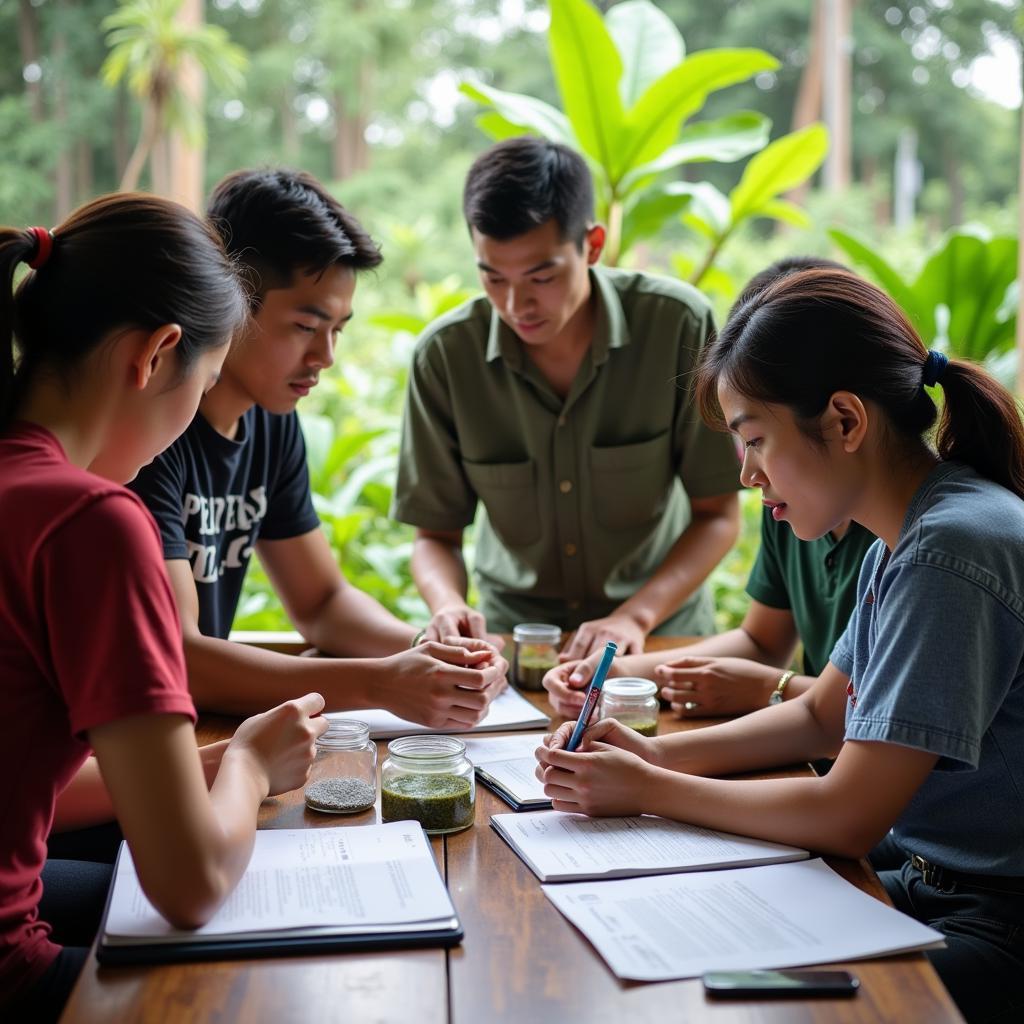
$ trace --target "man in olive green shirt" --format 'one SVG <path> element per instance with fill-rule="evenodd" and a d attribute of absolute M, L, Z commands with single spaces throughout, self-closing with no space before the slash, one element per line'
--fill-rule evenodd
<path fill-rule="evenodd" d="M 544 140 L 523 137 L 500 143 L 479 157 L 468 175 L 463 204 L 485 293 L 434 323 L 419 341 L 411 367 L 393 516 L 417 527 L 411 571 L 433 615 L 427 636 L 510 631 L 518 621 L 545 621 L 578 632 L 565 657 L 579 657 L 614 640 L 623 654 L 640 650 L 649 631 L 702 634 L 713 630 L 712 607 L 702 583 L 738 536 L 738 461 L 729 437 L 705 429 L 692 397 L 692 371 L 713 325 L 708 303 L 698 292 L 678 281 L 596 267 L 606 234 L 592 222 L 592 186 L 586 165 L 575 152 Z M 484 507 L 476 531 L 475 566 L 483 614 L 468 607 L 461 533 L 473 520 L 479 503 Z"/>

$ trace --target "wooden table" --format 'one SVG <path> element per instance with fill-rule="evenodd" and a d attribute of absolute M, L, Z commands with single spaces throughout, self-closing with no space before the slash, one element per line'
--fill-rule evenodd
<path fill-rule="evenodd" d="M 717 1003 L 706 1000 L 699 980 L 650 983 L 619 982 L 585 939 L 545 898 L 535 877 L 488 825 L 490 814 L 508 812 L 508 807 L 486 788 L 478 785 L 476 826 L 458 835 L 432 839 L 432 847 L 466 932 L 462 946 L 452 949 L 247 960 L 137 968 L 100 968 L 94 959 L 87 964 L 63 1016 L 63 1024 L 142 1022 L 161 1024 L 240 1021 L 284 1024 L 312 1022 L 450 1024 L 515 1023 L 541 1024 L 710 1021 L 714 1024 L 803 1021 L 824 1024 L 889 1021 L 946 1024 L 963 1020 L 925 957 L 919 953 L 843 965 L 858 974 L 862 988 L 855 999 L 776 1000 Z M 379 819 L 379 808 L 345 820 L 306 811 L 300 790 L 265 802 L 260 812 L 260 828 L 289 828 L 371 823 Z M 829 865 L 862 889 L 886 901 L 884 891 L 866 863 L 827 857 Z M 236 720 L 204 716 L 198 731 L 201 744 L 230 734 Z M 662 731 L 699 727 L 701 723 L 681 723 L 663 715 Z M 525 695 L 550 713 L 544 694 Z M 651 639 L 650 648 L 664 648 L 670 641 Z"/>

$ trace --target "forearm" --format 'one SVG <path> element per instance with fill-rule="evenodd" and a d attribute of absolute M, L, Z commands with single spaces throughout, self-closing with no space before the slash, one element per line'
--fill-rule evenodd
<path fill-rule="evenodd" d="M 421 534 L 415 538 L 411 562 L 411 571 L 415 584 L 432 613 L 449 604 L 465 601 L 468 590 L 468 576 L 461 548 L 461 543 Z"/>
<path fill-rule="evenodd" d="M 862 830 L 857 828 L 848 805 L 831 793 L 826 779 L 808 777 L 770 780 L 726 780 L 703 778 L 655 769 L 646 812 L 700 826 L 800 847 L 818 852 L 857 858 L 866 853 Z"/>
<path fill-rule="evenodd" d="M 57 799 L 52 827 L 54 833 L 90 827 L 110 821 L 115 818 L 114 808 L 95 757 L 89 757 Z"/>
<path fill-rule="evenodd" d="M 324 696 L 328 710 L 379 707 L 373 696 L 373 680 L 380 672 L 380 663 L 375 659 L 300 658 L 198 634 L 185 636 L 185 648 L 190 690 L 199 710 L 235 715 L 251 715 L 311 692 L 318 692 Z"/>
<path fill-rule="evenodd" d="M 617 657 L 613 663 L 613 675 L 650 677 L 656 667 L 686 656 L 732 656 L 762 662 L 761 651 L 748 634 L 739 627 L 721 634 L 705 638 L 694 643 L 671 648 Z"/>
<path fill-rule="evenodd" d="M 416 631 L 413 627 L 397 618 L 372 597 L 353 586 L 347 585 L 338 589 L 315 616 L 304 622 L 296 621 L 296 625 L 305 639 L 322 652 L 341 657 L 383 657 L 409 647 Z"/>
<path fill-rule="evenodd" d="M 734 544 L 739 532 L 738 507 L 736 512 L 727 514 L 697 515 L 676 541 L 659 568 L 643 586 L 617 609 L 617 613 L 630 617 L 648 633 L 682 605 L 703 583 Z"/>
<path fill-rule="evenodd" d="M 692 775 L 715 776 L 789 765 L 836 755 L 843 737 L 830 734 L 816 718 L 808 701 L 805 697 L 772 707 L 767 707 L 719 725 L 660 737 L 655 742 L 655 760 L 659 766 Z"/>

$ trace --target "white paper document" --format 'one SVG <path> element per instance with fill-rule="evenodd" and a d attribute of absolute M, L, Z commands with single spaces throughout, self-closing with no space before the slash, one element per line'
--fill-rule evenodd
<path fill-rule="evenodd" d="M 735 867 L 806 859 L 809 855 L 805 850 L 766 841 L 732 835 L 653 816 L 614 818 L 594 818 L 554 811 L 493 815 L 491 823 L 542 882 L 613 878 L 724 867 Z"/>
<path fill-rule="evenodd" d="M 655 981 L 698 976 L 706 971 L 768 969 L 830 963 L 942 946 L 942 935 L 864 893 L 817 860 L 739 869 L 541 887 L 547 898 L 586 936 L 618 978 Z"/>
<path fill-rule="evenodd" d="M 544 792 L 543 784 L 536 777 L 537 760 L 534 751 L 542 745 L 543 733 L 466 739 L 467 754 L 476 769 L 478 775 L 515 808 L 550 808 L 551 802 Z"/>
<path fill-rule="evenodd" d="M 430 921 L 448 923 L 455 913 L 423 830 L 416 821 L 357 827 L 258 831 L 251 861 L 239 884 L 210 922 L 195 931 L 176 930 L 155 910 L 142 891 L 130 853 L 125 845 L 117 864 L 104 935 L 104 944 L 217 940 L 229 936 L 262 934 L 316 928 L 388 931 L 397 926 Z"/>
<path fill-rule="evenodd" d="M 472 733 L 544 728 L 549 724 L 550 719 L 510 686 L 492 701 L 485 718 L 475 726 L 462 729 L 436 729 L 404 720 L 388 711 L 381 709 L 342 711 L 327 715 L 326 717 L 351 718 L 364 722 L 369 726 L 371 739 L 384 739 L 414 734 L 445 733 Z"/>

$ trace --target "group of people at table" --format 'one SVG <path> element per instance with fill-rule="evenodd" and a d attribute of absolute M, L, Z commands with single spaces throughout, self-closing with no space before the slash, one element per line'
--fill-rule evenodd
<path fill-rule="evenodd" d="M 392 515 L 415 528 L 411 573 L 432 614 L 424 630 L 403 622 L 346 581 L 318 524 L 296 405 L 335 360 L 339 334 L 352 317 L 357 279 L 383 256 L 361 224 L 308 174 L 272 169 L 235 172 L 213 189 L 205 220 L 160 197 L 119 193 L 89 202 L 56 228 L 0 229 L 0 522 L 0 761 L 7 781 L 0 820 L 0 1009 L 6 1020 L 55 1020 L 86 959 L 110 880 L 113 846 L 95 854 L 95 826 L 117 819 L 150 902 L 175 925 L 194 928 L 210 918 L 245 871 L 262 799 L 303 785 L 326 710 L 380 707 L 442 731 L 472 727 L 506 683 L 499 636 L 523 620 L 553 623 L 574 634 L 545 683 L 555 710 L 573 718 L 607 641 L 620 647 L 610 674 L 654 677 L 676 715 L 736 715 L 709 728 L 647 739 L 610 718 L 592 724 L 578 752 L 565 751 L 569 722 L 544 741 L 537 768 L 556 809 L 596 815 L 652 814 L 843 856 L 870 856 L 894 905 L 945 933 L 947 946 L 927 954 L 969 1021 L 1016 1021 L 1024 1007 L 1024 431 L 1014 398 L 979 367 L 926 349 L 907 318 L 884 292 L 830 260 L 794 259 L 774 265 L 751 281 L 717 332 L 705 297 L 677 280 L 599 266 L 606 230 L 594 221 L 590 172 L 574 151 L 536 138 L 502 141 L 478 157 L 465 181 L 464 211 L 484 293 L 439 319 L 421 337 L 411 362 Z M 254 548 L 296 628 L 324 657 L 298 658 L 231 643 L 228 636 Z M 742 627 L 716 637 L 705 579 L 738 538 L 740 487 L 761 488 L 765 511 Z M 196 748 L 195 708 L 247 716 L 230 741 Z M 721 776 L 827 757 L 832 769 L 815 777 L 752 781 Z M 705 637 L 685 650 L 642 653 L 650 632 Z M 462 533 L 475 519 L 476 608 L 469 606 Z M 802 674 L 789 668 L 802 643 Z"/>

